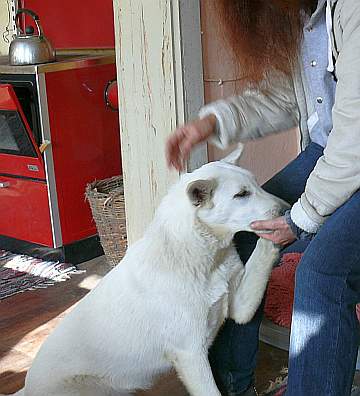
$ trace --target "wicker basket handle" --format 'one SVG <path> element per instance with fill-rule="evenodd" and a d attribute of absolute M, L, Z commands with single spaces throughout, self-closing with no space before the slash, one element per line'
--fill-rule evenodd
<path fill-rule="evenodd" d="M 104 202 L 104 206 L 112 206 L 114 200 L 121 196 L 122 195 L 122 191 L 120 190 L 115 190 L 110 192 L 109 191 L 109 195 Z"/>

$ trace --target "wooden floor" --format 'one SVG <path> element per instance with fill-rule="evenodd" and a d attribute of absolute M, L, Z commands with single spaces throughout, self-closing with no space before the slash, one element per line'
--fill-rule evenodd
<path fill-rule="evenodd" d="M 42 343 L 52 330 L 74 305 L 80 299 L 93 288 L 109 269 L 103 257 L 85 263 L 82 267 L 86 269 L 86 274 L 74 275 L 72 279 L 49 288 L 28 292 L 11 297 L 0 302 L 0 394 L 10 394 L 15 392 L 23 386 L 25 375 L 34 357 Z M 257 371 L 257 385 L 260 390 L 265 389 L 270 379 L 274 379 L 282 367 L 286 365 L 287 353 L 262 344 L 260 352 L 260 359 Z M 165 378 L 161 378 L 152 390 L 144 392 L 137 392 L 139 396 L 184 396 L 188 395 L 175 375 L 171 374 Z"/>

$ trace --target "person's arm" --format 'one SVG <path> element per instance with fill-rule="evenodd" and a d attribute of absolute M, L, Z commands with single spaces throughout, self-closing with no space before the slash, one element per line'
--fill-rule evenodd
<path fill-rule="evenodd" d="M 258 138 L 268 134 L 282 131 L 298 125 L 299 121 L 299 113 L 292 81 L 288 78 L 273 77 L 259 89 L 246 90 L 240 95 L 228 99 L 216 101 L 205 106 L 200 110 L 199 119 L 181 126 L 168 138 L 166 146 L 166 154 L 168 165 L 180 170 L 184 168 L 184 163 L 193 147 L 200 143 L 208 140 L 215 145 L 223 149 L 235 142 Z"/>
<path fill-rule="evenodd" d="M 335 98 L 335 104 L 333 110 L 333 128 L 323 155 L 319 160 L 308 180 L 304 194 L 291 210 L 291 218 L 297 226 L 308 232 L 316 233 L 325 219 L 350 198 L 360 187 L 360 1 L 345 1 L 341 11 L 340 20 L 343 30 L 343 42 L 336 65 L 336 74 L 338 79 Z"/>
<path fill-rule="evenodd" d="M 282 131 L 287 130 L 298 125 L 299 121 L 299 114 L 292 82 L 289 78 L 283 77 L 277 77 L 271 79 L 259 89 L 251 89 L 246 90 L 240 95 L 223 100 L 219 100 L 203 107 L 200 111 L 199 116 L 203 118 L 211 114 L 216 116 L 216 131 L 210 142 L 221 148 L 225 148 L 236 142 L 250 140 L 265 136 L 269 134 Z"/>

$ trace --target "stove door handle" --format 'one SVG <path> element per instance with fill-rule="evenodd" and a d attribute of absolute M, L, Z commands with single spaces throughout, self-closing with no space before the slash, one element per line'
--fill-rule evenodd
<path fill-rule="evenodd" d="M 10 182 L 0 182 L 0 188 L 8 188 L 10 186 Z"/>
<path fill-rule="evenodd" d="M 47 140 L 44 140 L 40 146 L 39 149 L 40 153 L 43 154 L 46 149 L 51 145 L 51 142 Z"/>

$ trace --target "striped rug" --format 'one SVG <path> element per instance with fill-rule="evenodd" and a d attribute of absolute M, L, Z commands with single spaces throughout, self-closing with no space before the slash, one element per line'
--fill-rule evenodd
<path fill-rule="evenodd" d="M 25 291 L 48 287 L 53 285 L 58 282 L 62 282 L 68 280 L 72 274 L 77 274 L 85 272 L 76 269 L 73 265 L 69 264 L 43 260 L 24 255 L 15 254 L 4 250 L 0 250 L 0 300 Z"/>

